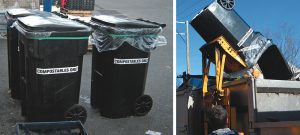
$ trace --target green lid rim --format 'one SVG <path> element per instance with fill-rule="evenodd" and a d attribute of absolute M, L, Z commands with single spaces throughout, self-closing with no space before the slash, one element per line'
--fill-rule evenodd
<path fill-rule="evenodd" d="M 142 35 L 128 34 L 109 34 L 110 36 L 115 37 L 138 37 L 142 36 L 147 37 L 156 37 L 159 35 L 155 34 L 150 34 Z"/>
<path fill-rule="evenodd" d="M 33 37 L 30 39 L 41 40 L 85 40 L 90 38 L 88 37 Z"/>

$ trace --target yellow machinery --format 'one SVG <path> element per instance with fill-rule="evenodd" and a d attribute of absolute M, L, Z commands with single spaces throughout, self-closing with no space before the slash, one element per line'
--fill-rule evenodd
<path fill-rule="evenodd" d="M 233 113 L 231 113 L 230 102 L 230 92 L 228 88 L 224 90 L 222 86 L 223 84 L 223 74 L 224 70 L 229 72 L 233 72 L 248 68 L 245 62 L 236 50 L 235 51 L 222 35 L 211 42 L 205 45 L 201 48 L 202 54 L 202 58 L 203 80 L 203 88 L 204 106 L 209 107 L 212 105 L 220 105 L 224 106 L 228 113 L 228 119 L 231 119 Z M 215 63 L 216 77 L 216 90 L 212 91 L 208 91 L 208 80 L 210 65 L 211 62 Z M 208 125 L 204 123 L 205 127 L 205 134 L 207 135 L 208 133 Z M 227 124 L 229 128 L 230 122 L 230 120 Z"/>
<path fill-rule="evenodd" d="M 207 88 L 209 71 L 211 61 L 214 59 L 214 61 L 216 69 L 216 79 L 217 91 L 219 95 L 220 96 L 224 96 L 224 91 L 222 88 L 223 78 L 223 74 L 225 66 L 228 68 L 225 70 L 237 71 L 243 68 L 247 68 L 247 66 L 245 62 L 239 55 L 237 51 L 233 49 L 223 36 L 221 36 L 219 37 L 203 47 L 201 51 L 202 51 L 202 59 L 203 79 L 203 93 L 204 97 L 207 92 L 208 92 Z M 213 51 L 214 53 L 214 57 L 210 56 L 211 57 L 207 56 L 212 53 L 208 53 L 206 52 L 211 52 Z M 231 63 L 226 63 L 226 62 L 230 62 Z"/>

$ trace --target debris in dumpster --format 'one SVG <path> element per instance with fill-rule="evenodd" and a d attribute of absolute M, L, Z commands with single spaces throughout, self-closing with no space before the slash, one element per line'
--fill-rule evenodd
<path fill-rule="evenodd" d="M 248 70 L 247 69 L 247 73 L 243 75 L 243 78 L 253 77 L 254 78 L 260 79 L 264 79 L 264 77 L 258 65 L 255 65 L 254 67 Z"/>
<path fill-rule="evenodd" d="M 162 133 L 154 131 L 148 130 L 149 131 L 145 132 L 145 135 L 162 135 Z"/>
<path fill-rule="evenodd" d="M 300 69 L 298 68 L 294 65 L 290 63 L 288 63 L 289 66 L 292 72 L 293 76 L 291 80 L 293 80 L 300 81 Z"/>

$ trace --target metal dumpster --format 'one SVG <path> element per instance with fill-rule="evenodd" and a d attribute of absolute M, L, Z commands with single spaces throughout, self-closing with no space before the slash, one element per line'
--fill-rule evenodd
<path fill-rule="evenodd" d="M 230 111 L 229 113 L 231 117 L 230 122 L 231 123 L 230 128 L 234 129 L 240 132 L 244 132 L 247 135 L 296 135 L 300 134 L 300 115 L 299 117 L 300 109 L 300 81 L 275 80 L 259 79 L 248 78 L 248 79 L 237 80 L 224 83 L 223 88 L 225 89 L 229 89 L 230 93 Z M 215 90 L 215 86 L 211 86 L 209 89 L 212 91 Z"/>

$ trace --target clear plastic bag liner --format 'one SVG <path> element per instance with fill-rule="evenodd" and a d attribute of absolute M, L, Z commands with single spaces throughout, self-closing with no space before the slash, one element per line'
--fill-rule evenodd
<path fill-rule="evenodd" d="M 243 48 L 239 50 L 245 57 L 245 61 L 248 67 L 248 68 L 252 68 L 257 62 L 262 55 L 267 49 L 269 47 L 273 44 L 272 41 L 266 38 L 260 33 L 253 33 L 246 41 L 242 46 L 243 46 Z"/>
<path fill-rule="evenodd" d="M 7 22 L 5 16 L 5 12 L 1 11 L 0 12 L 0 25 L 8 23 Z"/>
<path fill-rule="evenodd" d="M 294 73 L 292 79 L 290 80 L 296 81 L 300 81 L 300 73 L 298 72 L 299 73 Z"/>
<path fill-rule="evenodd" d="M 162 27 L 156 28 L 120 28 L 102 25 L 98 25 L 97 27 L 92 34 L 92 37 L 90 42 L 97 48 L 98 52 L 100 52 L 114 50 L 118 49 L 120 46 L 126 42 L 130 44 L 132 46 L 142 51 L 149 52 L 155 49 L 156 47 L 161 46 L 167 45 L 167 41 L 165 37 L 161 35 L 162 31 Z"/>
<path fill-rule="evenodd" d="M 289 66 L 293 74 L 293 76 L 291 80 L 295 80 L 300 81 L 300 69 L 294 65 L 290 63 L 288 63 Z"/>
<path fill-rule="evenodd" d="M 237 78 L 241 77 L 245 74 L 248 74 L 249 70 L 255 66 L 262 55 L 271 45 L 273 45 L 272 41 L 264 37 L 261 33 L 255 32 L 250 35 L 248 39 L 244 42 L 243 47 L 243 48 L 237 51 L 241 53 L 244 55 L 245 59 L 244 59 L 247 65 L 247 67 L 246 69 L 231 73 L 228 73 L 228 77 L 233 78 Z"/>
<path fill-rule="evenodd" d="M 4 34 L 5 36 L 7 23 L 5 16 L 5 13 L 1 11 L 0 12 L 0 38 L 3 37 Z"/>

